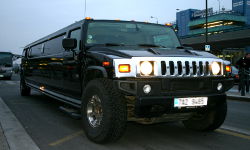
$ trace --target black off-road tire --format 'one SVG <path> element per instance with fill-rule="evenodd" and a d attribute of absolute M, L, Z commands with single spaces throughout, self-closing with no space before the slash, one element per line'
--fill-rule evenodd
<path fill-rule="evenodd" d="M 101 144 L 113 142 L 117 141 L 124 133 L 126 128 L 127 116 L 127 112 L 126 103 L 124 99 L 114 87 L 112 81 L 107 79 L 97 79 L 89 82 L 86 87 L 82 97 L 82 115 L 83 115 L 82 119 L 85 132 L 88 138 L 96 143 L 101 143 Z M 93 127 L 89 122 L 87 116 L 87 105 L 93 95 L 97 95 L 100 98 L 101 102 L 102 109 L 103 115 L 102 121 L 98 127 Z"/>
<path fill-rule="evenodd" d="M 219 103 L 215 106 L 214 107 L 209 109 L 205 112 L 199 113 L 198 112 L 192 117 L 188 120 L 183 121 L 183 123 L 186 128 L 198 131 L 212 131 L 220 127 L 223 123 L 226 117 L 227 111 L 227 104 L 226 100 L 224 101 Z"/>
<path fill-rule="evenodd" d="M 20 92 L 21 96 L 29 96 L 31 93 L 31 88 L 27 86 L 24 80 L 22 78 L 20 81 Z"/>

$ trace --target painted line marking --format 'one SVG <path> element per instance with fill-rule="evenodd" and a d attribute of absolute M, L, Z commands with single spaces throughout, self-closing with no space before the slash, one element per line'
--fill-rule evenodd
<path fill-rule="evenodd" d="M 234 127 L 232 127 L 224 125 L 220 128 L 226 130 L 227 130 L 238 133 L 245 135 L 249 135 L 250 137 L 250 131 L 248 130 L 241 129 Z"/>
<path fill-rule="evenodd" d="M 250 136 L 248 135 L 246 135 L 232 131 L 225 129 L 217 129 L 216 132 L 221 133 L 228 135 L 229 135 L 242 138 L 245 139 L 250 140 Z"/>
<path fill-rule="evenodd" d="M 79 131 L 70 135 L 67 136 L 63 138 L 49 144 L 49 146 L 56 146 L 68 141 L 70 141 L 70 140 L 83 134 L 85 132 L 82 130 L 80 131 Z"/>

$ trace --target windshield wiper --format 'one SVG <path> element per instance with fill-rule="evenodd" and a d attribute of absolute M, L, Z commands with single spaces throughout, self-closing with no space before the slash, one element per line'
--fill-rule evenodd
<path fill-rule="evenodd" d="M 186 48 L 186 47 L 180 46 L 175 47 L 178 49 L 185 50 L 183 51 L 191 54 L 196 55 L 196 54 L 191 51 L 189 51 L 191 50 Z"/>
<path fill-rule="evenodd" d="M 146 50 L 154 54 L 159 55 L 160 55 L 160 53 L 156 51 L 152 48 L 150 48 Z"/>
<path fill-rule="evenodd" d="M 180 49 L 186 49 L 182 46 L 178 46 L 175 48 Z"/>
<path fill-rule="evenodd" d="M 139 46 L 150 47 L 161 47 L 165 48 L 165 46 L 152 44 L 138 44 Z"/>
<path fill-rule="evenodd" d="M 103 45 L 108 46 L 124 46 L 124 44 L 118 43 L 106 43 Z"/>
<path fill-rule="evenodd" d="M 89 49 L 93 47 L 97 47 L 108 46 L 124 46 L 124 44 L 116 43 L 105 43 L 103 44 L 91 44 L 85 45 L 86 49 Z"/>

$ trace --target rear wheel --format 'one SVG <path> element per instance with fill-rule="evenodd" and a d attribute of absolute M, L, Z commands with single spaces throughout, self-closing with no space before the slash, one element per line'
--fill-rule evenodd
<path fill-rule="evenodd" d="M 83 119 L 83 123 L 86 134 L 89 139 L 97 143 L 106 143 L 113 142 L 119 139 L 123 134 L 126 128 L 127 116 L 126 103 L 124 99 L 120 95 L 113 86 L 112 81 L 105 79 L 96 79 L 98 80 L 93 80 L 89 82 L 84 92 L 82 99 L 83 103 L 82 108 Z"/>
<path fill-rule="evenodd" d="M 31 88 L 27 86 L 24 80 L 22 78 L 20 81 L 20 90 L 21 96 L 29 96 L 31 92 Z"/>
<path fill-rule="evenodd" d="M 213 107 L 203 112 L 198 112 L 193 115 L 189 120 L 183 121 L 183 123 L 185 127 L 193 130 L 202 131 L 212 131 L 220 127 L 223 123 L 226 117 L 227 111 L 227 104 L 226 99 L 225 101 L 218 103 Z"/>

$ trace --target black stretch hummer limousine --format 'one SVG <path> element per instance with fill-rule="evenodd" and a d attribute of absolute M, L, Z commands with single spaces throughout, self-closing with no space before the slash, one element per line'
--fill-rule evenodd
<path fill-rule="evenodd" d="M 227 111 L 227 105 L 225 92 L 231 88 L 233 84 L 233 79 L 229 78 L 230 66 L 226 66 L 222 60 L 207 52 L 187 49 L 181 45 L 175 33 L 172 28 L 164 25 L 155 24 L 131 21 L 105 20 L 95 20 L 88 18 L 71 25 L 43 38 L 28 45 L 24 48 L 21 69 L 20 87 L 21 95 L 25 96 L 29 95 L 32 88 L 63 102 L 75 110 L 82 120 L 84 129 L 88 138 L 97 143 L 105 143 L 114 141 L 120 138 L 123 134 L 125 130 L 127 121 L 133 121 L 145 124 L 173 121 L 182 121 L 185 127 L 195 130 L 204 131 L 209 131 L 217 129 L 224 121 Z"/>

